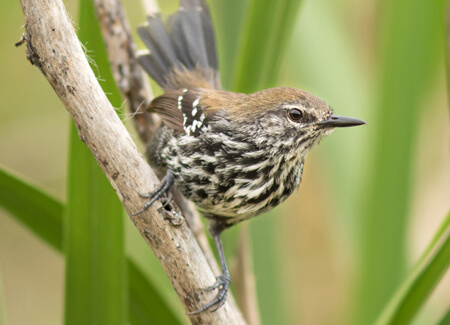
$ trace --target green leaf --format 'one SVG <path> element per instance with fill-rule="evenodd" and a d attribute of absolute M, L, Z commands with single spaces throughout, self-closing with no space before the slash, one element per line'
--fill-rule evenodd
<path fill-rule="evenodd" d="M 0 206 L 12 215 L 17 220 L 29 228 L 33 233 L 42 238 L 46 238 L 46 242 L 55 249 L 61 250 L 62 236 L 62 216 L 63 208 L 62 204 L 53 197 L 39 189 L 38 187 L 28 182 L 23 180 L 4 169 L 0 169 Z"/>
<path fill-rule="evenodd" d="M 125 288 L 125 267 L 122 207 L 111 186 L 87 147 L 79 139 L 74 126 L 71 126 L 71 140 L 68 187 L 68 197 L 65 228 L 66 282 L 65 318 L 66 324 L 125 324 L 126 301 Z"/>
<path fill-rule="evenodd" d="M 181 322 L 165 302 L 162 296 L 158 292 L 151 282 L 147 280 L 145 276 L 135 264 L 129 261 L 128 264 L 129 288 L 130 292 L 130 299 L 129 303 L 130 307 L 130 322 L 134 325 L 165 324 L 181 324 Z"/>
<path fill-rule="evenodd" d="M 449 213 L 440 226 L 432 239 L 422 255 L 417 262 L 414 268 L 414 270 L 418 269 L 418 268 L 422 267 L 423 263 L 431 256 L 434 250 L 436 250 L 438 243 L 442 241 L 442 238 L 445 238 L 446 234 L 450 228 L 450 211 Z"/>
<path fill-rule="evenodd" d="M 443 316 L 442 318 L 437 325 L 446 325 L 450 324 L 450 307 L 449 305 L 447 312 Z"/>
<path fill-rule="evenodd" d="M 395 294 L 377 321 L 378 325 L 391 324 L 409 324 L 422 305 L 426 300 L 450 266 L 450 211 L 442 225 L 419 261 L 419 264 L 415 267 L 410 275 Z"/>
<path fill-rule="evenodd" d="M 235 67 L 233 90 L 241 92 L 247 93 L 266 88 L 273 87 L 276 83 L 282 60 L 296 20 L 301 2 L 300 0 L 281 0 L 277 1 L 267 0 L 251 0 L 249 6 L 249 10 L 244 27 L 241 32 L 241 41 L 238 51 L 237 63 Z"/>
<path fill-rule="evenodd" d="M 79 140 L 76 128 L 71 123 L 68 180 L 68 196 L 66 210 L 64 247 L 66 259 L 65 324 L 115 324 L 120 325 L 125 323 L 127 318 L 126 271 L 124 240 L 123 208 L 112 187 L 86 145 Z M 98 71 L 102 80 L 102 87 L 114 106 L 119 107 L 122 101 L 118 93 L 109 69 L 109 64 L 92 2 L 88 0 L 81 0 L 80 7 L 79 38 L 87 48 L 89 54 L 95 61 L 94 71 Z"/>
<path fill-rule="evenodd" d="M 137 317 L 140 315 L 130 314 L 130 320 L 137 320 L 152 317 L 152 318 L 161 317 L 157 308 L 156 312 L 146 306 L 147 302 L 136 302 L 141 293 L 148 291 L 148 287 L 151 286 L 151 291 L 157 292 L 159 296 L 158 300 L 164 302 L 166 308 L 171 310 L 171 314 L 169 317 L 178 319 L 178 322 L 188 321 L 188 317 L 185 315 L 185 311 L 180 301 L 158 259 L 150 249 L 148 245 L 137 229 L 132 221 L 128 220 L 126 223 L 126 251 L 129 261 L 134 263 L 135 267 L 139 269 L 141 274 L 145 274 L 146 283 L 150 284 L 145 288 L 139 282 L 135 282 L 136 286 L 131 282 L 131 279 L 135 280 L 133 276 L 133 271 L 129 269 L 129 285 L 134 294 L 139 296 L 134 298 L 130 296 L 130 313 L 148 310 L 145 318 Z M 154 299 L 148 296 L 145 301 L 151 301 Z M 135 306 L 132 304 L 138 304 Z"/>
<path fill-rule="evenodd" d="M 279 252 L 283 250 L 280 244 L 280 235 L 278 219 L 283 216 L 277 214 L 281 209 L 275 209 L 267 214 L 250 221 L 251 246 L 252 248 L 255 278 L 257 279 L 257 287 L 259 310 L 264 324 L 289 324 L 289 317 L 286 311 L 286 307 L 284 302 L 286 298 L 282 285 L 283 280 L 281 276 L 282 272 L 279 267 L 282 265 L 282 254 Z"/>
<path fill-rule="evenodd" d="M 223 89 L 228 90 L 232 88 L 232 76 L 236 58 L 240 54 L 237 52 L 238 48 L 238 44 L 236 35 L 240 35 L 244 24 L 244 19 L 248 8 L 249 0 L 219 0 L 215 1 L 210 1 L 212 18 L 216 33 L 219 65 L 221 74 L 221 78 Z"/>
<path fill-rule="evenodd" d="M 373 322 L 383 306 L 403 279 L 406 267 L 405 248 L 412 184 L 411 180 L 417 131 L 420 121 L 422 102 L 430 89 L 433 75 L 437 70 L 438 55 L 442 53 L 443 1 L 400 0 L 396 1 L 385 0 L 380 9 L 381 34 L 380 67 L 377 89 L 376 118 L 369 122 L 368 130 L 373 132 L 373 154 L 368 158 L 372 163 L 368 181 L 365 185 L 361 217 L 363 215 L 360 252 L 361 270 L 358 304 L 355 309 L 359 312 L 356 324 L 368 324 Z"/>

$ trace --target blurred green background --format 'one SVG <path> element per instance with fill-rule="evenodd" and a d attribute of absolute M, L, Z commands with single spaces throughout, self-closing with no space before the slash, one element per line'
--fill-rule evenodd
<path fill-rule="evenodd" d="M 326 100 L 338 114 L 358 117 L 367 121 L 368 126 L 336 131 L 308 156 L 300 190 L 285 203 L 268 214 L 250 221 L 257 291 L 263 324 L 368 324 L 374 321 L 428 244 L 450 207 L 449 118 L 446 91 L 444 1 L 305 0 L 291 8 L 285 7 L 289 33 L 285 38 L 277 36 L 283 21 L 273 25 L 258 25 L 257 21 L 269 21 L 278 8 L 275 1 L 210 0 L 211 8 L 216 27 L 223 83 L 230 90 L 253 91 L 272 86 L 289 86 L 304 89 Z M 66 173 L 70 122 L 64 108 L 40 72 L 26 61 L 25 47 L 14 48 L 23 30 L 23 19 L 19 1 L 0 1 L 0 92 L 2 100 L 0 111 L 0 166 L 23 176 L 63 201 L 66 196 Z M 64 297 L 64 258 L 9 216 L 0 210 L 0 322 L 6 318 L 6 324 L 60 324 L 63 319 Z M 149 250 L 126 217 L 126 250 L 136 264 L 143 268 L 181 319 L 185 319 L 179 303 Z M 415 319 L 413 324 L 435 324 L 450 307 L 450 276 L 448 271 Z M 140 1 L 126 1 L 126 9 L 133 31 L 145 20 Z M 262 54 L 249 36 L 258 35 L 271 44 Z M 77 1 L 65 1 L 72 20 L 77 21 L 78 5 Z M 232 255 L 236 230 L 225 234 L 224 241 Z M 178 1 L 166 1 L 161 9 L 168 14 L 176 9 Z"/>

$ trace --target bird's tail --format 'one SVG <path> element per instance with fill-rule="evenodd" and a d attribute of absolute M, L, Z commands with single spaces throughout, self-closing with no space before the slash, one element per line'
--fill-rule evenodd
<path fill-rule="evenodd" d="M 184 88 L 221 88 L 218 67 L 214 31 L 210 16 L 209 10 L 204 0 L 181 0 L 179 10 L 170 16 L 166 24 L 162 20 L 159 14 L 147 17 L 147 25 L 138 28 L 138 34 L 150 52 L 139 56 L 138 61 L 147 73 L 166 91 Z"/>

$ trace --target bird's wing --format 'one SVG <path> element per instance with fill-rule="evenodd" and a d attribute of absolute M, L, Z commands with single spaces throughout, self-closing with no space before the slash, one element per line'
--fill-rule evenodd
<path fill-rule="evenodd" d="M 148 111 L 157 113 L 162 119 L 165 125 L 173 129 L 179 133 L 185 133 L 192 136 L 198 136 L 207 126 L 207 119 L 208 115 L 206 111 L 207 109 L 201 104 L 201 94 L 199 90 L 182 89 L 184 90 L 171 91 L 154 99 L 149 106 Z"/>

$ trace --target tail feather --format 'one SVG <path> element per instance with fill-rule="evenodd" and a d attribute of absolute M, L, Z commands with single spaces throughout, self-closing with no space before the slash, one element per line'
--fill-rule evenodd
<path fill-rule="evenodd" d="M 160 16 L 154 17 L 148 17 L 147 21 L 148 23 L 148 27 L 138 27 L 138 33 L 142 40 L 146 46 L 150 51 L 155 61 L 165 73 L 169 73 L 169 65 L 176 60 L 176 56 L 169 36 L 165 27 L 162 22 Z M 157 42 L 153 41 L 158 38 Z"/>
<path fill-rule="evenodd" d="M 183 44 L 187 50 L 187 57 L 191 66 L 186 66 L 189 68 L 195 68 L 195 64 L 198 63 L 201 67 L 208 68 L 208 60 L 204 36 L 202 20 L 202 12 L 196 1 L 192 1 L 182 0 L 180 6 L 180 10 L 173 15 L 170 19 L 174 40 L 180 40 L 175 44 Z M 180 50 L 184 48 L 179 48 Z"/>
<path fill-rule="evenodd" d="M 179 11 L 167 19 L 171 30 L 171 37 L 178 56 L 179 61 L 189 70 L 193 70 L 195 67 L 195 58 L 191 60 L 190 50 L 190 46 L 183 30 L 184 26 L 182 24 L 182 16 Z M 200 62 L 201 58 L 198 59 Z"/>
<path fill-rule="evenodd" d="M 160 65 L 156 60 L 154 56 L 149 54 L 141 54 L 138 58 L 138 62 L 147 73 L 162 87 L 165 82 L 164 76 L 165 74 Z"/>
<path fill-rule="evenodd" d="M 211 21 L 209 9 L 205 3 L 204 5 L 204 0 L 202 0 L 203 6 L 202 25 L 204 33 L 204 37 L 209 66 L 215 70 L 218 70 L 218 62 L 216 48 L 216 44 L 214 32 L 214 28 Z"/>
<path fill-rule="evenodd" d="M 218 65 L 214 32 L 210 17 L 209 10 L 204 0 L 181 0 L 180 7 L 176 13 L 169 17 L 168 26 L 166 26 L 159 15 L 147 17 L 147 26 L 138 28 L 138 33 L 146 47 L 150 50 L 150 54 L 141 55 L 138 59 L 144 69 L 165 91 L 178 89 L 182 87 L 190 87 L 195 86 L 195 78 L 200 78 L 199 86 L 209 85 L 213 88 L 220 88 L 220 79 L 218 71 Z"/>

